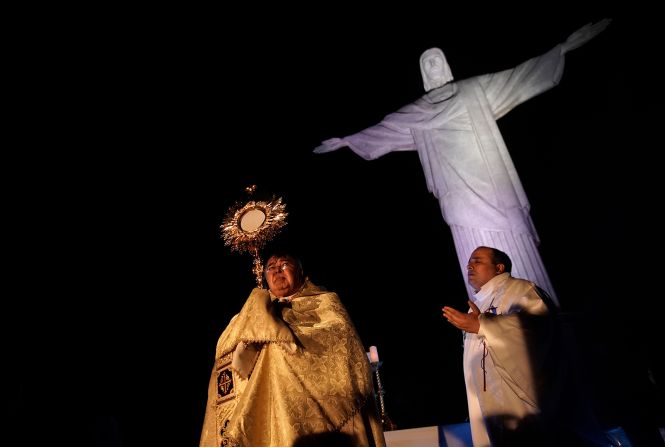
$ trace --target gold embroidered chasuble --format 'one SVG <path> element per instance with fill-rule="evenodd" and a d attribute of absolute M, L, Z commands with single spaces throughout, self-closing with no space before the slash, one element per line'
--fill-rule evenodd
<path fill-rule="evenodd" d="M 214 365 L 209 384 L 206 412 L 199 447 L 216 447 L 222 445 L 252 447 L 290 447 L 303 436 L 321 433 L 337 432 L 354 437 L 353 446 L 386 447 L 375 401 L 370 367 L 365 351 L 346 310 L 336 294 L 317 287 L 307 280 L 302 290 L 284 304 L 272 299 L 267 290 L 255 288 L 239 313 L 231 321 L 218 340 Z"/>

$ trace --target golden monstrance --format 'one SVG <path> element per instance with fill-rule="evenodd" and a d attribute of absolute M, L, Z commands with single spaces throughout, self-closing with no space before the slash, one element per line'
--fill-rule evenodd
<path fill-rule="evenodd" d="M 253 271 L 259 288 L 263 288 L 262 282 L 263 266 L 259 251 L 269 241 L 286 225 L 286 218 L 288 214 L 285 210 L 286 205 L 282 203 L 282 199 L 273 197 L 270 201 L 263 201 L 249 200 L 245 202 L 238 202 L 231 206 L 221 226 L 222 236 L 226 245 L 231 247 L 231 250 L 241 253 L 247 252 L 253 256 Z M 256 185 L 252 185 L 244 189 L 251 197 L 256 189 Z"/>

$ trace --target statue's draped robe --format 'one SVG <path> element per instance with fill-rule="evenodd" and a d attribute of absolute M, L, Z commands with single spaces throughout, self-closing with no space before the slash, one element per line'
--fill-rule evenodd
<path fill-rule="evenodd" d="M 468 255 L 479 246 L 492 246 L 508 253 L 513 261 L 513 272 L 516 277 L 529 279 L 540 285 L 556 301 L 556 296 L 538 251 L 539 238 L 529 215 L 530 206 L 496 121 L 516 106 L 558 84 L 563 73 L 564 59 L 560 44 L 547 53 L 529 60 L 512 69 L 478 76 L 457 82 L 451 82 L 433 90 L 416 101 L 385 117 L 381 123 L 349 136 L 326 140 L 314 152 L 325 152 L 346 146 L 365 159 L 375 159 L 393 151 L 418 151 L 429 190 L 438 198 L 443 218 L 451 229 L 462 273 L 465 277 Z"/>
<path fill-rule="evenodd" d="M 385 447 L 385 442 L 375 402 L 370 365 L 365 351 L 347 312 L 336 294 L 324 290 L 307 281 L 304 288 L 286 304 L 272 299 L 267 290 L 255 288 L 239 313 L 234 317 L 219 339 L 208 391 L 208 399 L 200 447 L 217 447 L 221 445 L 252 447 L 290 447 L 304 435 L 337 433 L 354 437 L 353 445 L 363 447 Z"/>

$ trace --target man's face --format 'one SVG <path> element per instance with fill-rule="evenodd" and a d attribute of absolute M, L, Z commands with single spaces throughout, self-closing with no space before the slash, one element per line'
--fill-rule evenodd
<path fill-rule="evenodd" d="M 296 261 L 290 257 L 279 257 L 273 256 L 267 261 L 265 275 L 270 290 L 276 297 L 286 297 L 291 295 L 298 291 L 302 284 L 303 280 Z"/>
<path fill-rule="evenodd" d="M 467 270 L 468 284 L 471 285 L 474 291 L 478 291 L 482 286 L 495 276 L 499 274 L 504 270 L 492 262 L 492 251 L 488 248 L 477 248 L 471 255 L 467 265 Z"/>

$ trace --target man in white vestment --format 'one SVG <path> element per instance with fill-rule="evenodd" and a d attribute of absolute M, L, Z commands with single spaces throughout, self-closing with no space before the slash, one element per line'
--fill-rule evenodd
<path fill-rule="evenodd" d="M 474 291 L 472 299 L 468 301 L 470 308 L 468 313 L 458 311 L 451 307 L 443 307 L 443 316 L 453 325 L 464 332 L 463 365 L 472 438 L 474 447 L 496 446 L 584 446 L 605 445 L 599 430 L 592 428 L 590 415 L 582 412 L 575 414 L 575 407 L 584 406 L 584 402 L 564 397 L 564 392 L 576 392 L 568 385 L 564 385 L 566 378 L 566 350 L 557 316 L 557 308 L 546 293 L 533 282 L 511 276 L 512 262 L 507 253 L 491 247 L 480 246 L 472 252 L 467 265 L 468 283 Z"/>

